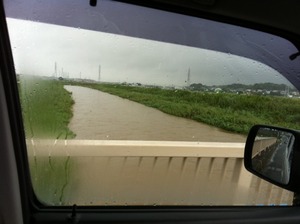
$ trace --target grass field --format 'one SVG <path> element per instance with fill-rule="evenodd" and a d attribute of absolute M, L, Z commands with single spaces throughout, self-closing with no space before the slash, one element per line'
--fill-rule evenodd
<path fill-rule="evenodd" d="M 74 103 L 70 95 L 63 87 L 63 82 L 38 77 L 22 76 L 19 80 L 19 86 L 20 98 L 25 129 L 26 138 L 38 138 L 65 139 L 74 138 L 75 134 L 67 128 L 72 115 L 72 106 Z"/>
<path fill-rule="evenodd" d="M 246 134 L 253 125 L 258 124 L 266 124 L 287 127 L 295 129 L 300 129 L 300 99 L 293 98 L 260 96 L 252 95 L 241 95 L 225 93 L 218 94 L 214 93 L 196 92 L 185 90 L 169 90 L 158 88 L 150 88 L 136 87 L 113 84 L 93 84 L 81 83 L 80 85 L 110 93 L 130 100 L 138 102 L 147 106 L 155 108 L 168 114 L 195 120 L 201 122 L 218 127 L 231 132 Z"/>

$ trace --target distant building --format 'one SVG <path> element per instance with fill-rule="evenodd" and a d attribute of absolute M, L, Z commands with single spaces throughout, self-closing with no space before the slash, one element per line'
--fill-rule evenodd
<path fill-rule="evenodd" d="M 216 88 L 215 87 L 214 92 L 218 93 L 222 91 L 222 89 L 220 88 Z"/>

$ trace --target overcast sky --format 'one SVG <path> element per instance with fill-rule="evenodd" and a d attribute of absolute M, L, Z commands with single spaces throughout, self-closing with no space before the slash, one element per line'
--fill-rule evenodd
<path fill-rule="evenodd" d="M 266 82 L 281 83 L 288 82 L 276 70 L 254 60 L 215 51 L 156 41 L 120 35 L 68 27 L 8 18 L 8 24 L 17 74 L 25 74 L 51 76 L 55 75 L 55 62 L 57 66 L 57 76 L 69 75 L 70 78 L 84 78 L 98 80 L 99 74 L 99 66 L 101 66 L 101 81 L 110 82 L 123 82 L 175 86 L 185 86 L 188 82 L 188 73 L 190 69 L 190 83 L 201 83 L 207 85 L 219 85 L 235 83 L 249 84 Z"/>

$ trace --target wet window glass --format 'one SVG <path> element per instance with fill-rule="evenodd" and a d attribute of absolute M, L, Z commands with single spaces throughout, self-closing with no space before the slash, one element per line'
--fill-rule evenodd
<path fill-rule="evenodd" d="M 292 193 L 265 182 L 246 171 L 243 166 L 244 145 L 248 131 L 254 124 L 265 124 L 300 129 L 299 114 L 300 110 L 299 91 L 300 83 L 290 75 L 300 72 L 300 66 L 289 57 L 297 51 L 293 44 L 283 38 L 253 30 L 198 18 L 111 1 L 99 1 L 97 7 L 91 7 L 87 1 L 4 1 L 19 90 L 33 188 L 39 200 L 46 205 L 93 205 L 108 206 L 151 205 L 155 206 L 176 205 L 291 205 Z"/>

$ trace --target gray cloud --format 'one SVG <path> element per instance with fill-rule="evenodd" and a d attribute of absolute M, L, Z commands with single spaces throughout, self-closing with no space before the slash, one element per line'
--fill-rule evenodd
<path fill-rule="evenodd" d="M 81 29 L 14 19 L 8 19 L 9 28 L 17 73 L 53 76 L 55 61 L 58 65 L 58 73 L 68 73 L 71 78 L 80 78 L 98 79 L 98 69 L 101 64 L 101 81 L 120 82 L 140 82 L 146 84 L 168 85 L 183 86 L 187 84 L 187 75 L 190 68 L 190 83 L 202 83 L 208 85 L 218 85 L 234 83 L 244 83 L 249 84 L 259 82 L 272 82 L 281 83 L 286 81 L 277 71 L 259 62 L 239 56 L 199 48 L 143 39 Z"/>

